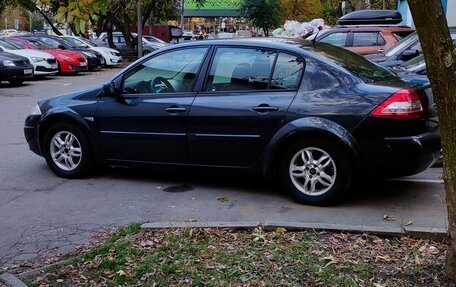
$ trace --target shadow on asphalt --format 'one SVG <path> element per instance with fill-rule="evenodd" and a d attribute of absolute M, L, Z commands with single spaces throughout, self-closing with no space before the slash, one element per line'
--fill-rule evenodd
<path fill-rule="evenodd" d="M 204 171 L 188 169 L 179 169 L 175 170 L 169 169 L 164 170 L 141 168 L 126 168 L 116 167 L 114 168 L 105 168 L 96 175 L 95 178 L 114 178 L 119 180 L 141 182 L 155 184 L 159 182 L 171 188 L 169 191 L 163 188 L 163 192 L 184 192 L 192 190 L 196 187 L 210 190 L 218 188 L 231 189 L 241 192 L 252 193 L 260 195 L 272 195 L 293 200 L 291 196 L 283 190 L 277 180 L 271 179 L 265 179 L 260 176 L 242 174 L 234 172 L 218 171 Z M 410 196 L 415 190 L 423 188 L 425 183 L 391 181 L 379 179 L 371 179 L 353 185 L 346 199 L 339 203 L 338 206 L 346 206 L 372 204 L 374 202 L 396 202 L 401 198 Z"/>

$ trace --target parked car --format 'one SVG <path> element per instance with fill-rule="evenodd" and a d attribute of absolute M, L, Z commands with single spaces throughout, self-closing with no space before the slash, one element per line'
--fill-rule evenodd
<path fill-rule="evenodd" d="M 119 51 L 124 55 L 129 55 L 133 52 L 137 50 L 137 48 L 128 48 L 126 44 L 125 38 L 121 32 L 113 32 L 113 39 L 114 43 Z M 168 45 L 167 43 L 154 42 L 150 42 L 144 39 L 143 40 L 143 53 L 148 54 L 152 52 Z M 108 35 L 106 34 L 101 34 L 98 39 L 93 42 L 100 46 L 109 47 L 108 39 Z M 132 33 L 133 37 L 137 37 L 137 33 Z"/>
<path fill-rule="evenodd" d="M 198 35 L 193 34 L 193 32 L 187 31 L 186 31 L 182 34 L 183 41 L 184 40 L 188 41 L 195 40 L 198 38 Z"/>
<path fill-rule="evenodd" d="M 24 81 L 28 79 L 33 78 L 33 74 L 34 68 L 33 66 L 26 57 L 21 56 L 6 52 L 4 52 L 0 47 L 0 81 L 8 81 L 12 85 L 20 85 Z"/>
<path fill-rule="evenodd" d="M 415 32 L 406 37 L 390 48 L 384 51 L 380 51 L 378 54 L 365 56 L 367 59 L 385 67 L 391 67 L 395 66 L 400 65 L 422 54 L 422 50 L 420 42 L 417 33 Z M 453 40 L 456 39 L 456 27 L 450 27 L 450 33 Z"/>
<path fill-rule="evenodd" d="M 54 48 L 46 43 L 39 40 L 33 38 L 15 37 L 8 37 L 7 40 L 18 46 L 22 48 L 38 50 L 48 53 L 54 56 L 57 61 L 60 74 L 61 73 L 77 73 L 88 70 L 88 64 L 87 60 L 82 53 L 73 51 Z"/>
<path fill-rule="evenodd" d="M 71 42 L 74 46 L 78 47 L 85 48 L 98 52 L 102 55 L 105 61 L 105 66 L 116 66 L 122 63 L 122 57 L 119 51 L 108 47 L 100 47 L 93 42 L 87 39 L 82 37 L 72 36 L 62 36 L 66 39 Z"/>
<path fill-rule="evenodd" d="M 4 51 L 14 54 L 22 56 L 27 58 L 34 68 L 34 76 L 43 76 L 56 74 L 58 71 L 58 65 L 55 57 L 48 53 L 30 49 L 24 49 L 4 39 L 0 38 L 0 48 Z"/>
<path fill-rule="evenodd" d="M 163 48 L 139 60 L 123 70 L 108 83 L 102 86 L 41 101 L 33 109 L 25 121 L 25 137 L 32 151 L 45 157 L 50 168 L 60 177 L 75 178 L 87 175 L 95 164 L 131 166 L 191 166 L 257 172 L 266 176 L 277 175 L 285 189 L 291 192 L 298 201 L 309 204 L 327 205 L 342 199 L 349 189 L 351 182 L 369 174 L 379 176 L 398 176 L 418 173 L 428 168 L 439 157 L 440 141 L 438 123 L 427 120 L 430 104 L 422 88 L 402 81 L 390 71 L 368 61 L 361 56 L 344 49 L 327 44 L 281 39 L 221 40 L 183 43 Z"/>
<path fill-rule="evenodd" d="M 143 35 L 142 37 L 145 42 L 149 44 L 155 44 L 157 43 L 162 46 L 166 46 L 169 45 L 169 44 L 162 40 L 156 37 L 149 35 Z"/>
<path fill-rule="evenodd" d="M 320 31 L 315 37 L 317 42 L 323 42 L 338 46 L 343 47 L 353 52 L 363 55 L 376 54 L 380 51 L 390 48 L 403 38 L 414 32 L 414 29 L 409 27 L 391 26 L 356 26 L 352 27 L 341 27 Z"/>
<path fill-rule="evenodd" d="M 70 42 L 61 37 L 48 35 L 35 34 L 27 37 L 37 39 L 44 42 L 53 47 L 59 49 L 73 51 L 82 53 L 88 61 L 88 69 L 91 70 L 104 66 L 105 61 L 102 55 L 96 51 L 92 51 L 86 48 L 76 47 Z"/>

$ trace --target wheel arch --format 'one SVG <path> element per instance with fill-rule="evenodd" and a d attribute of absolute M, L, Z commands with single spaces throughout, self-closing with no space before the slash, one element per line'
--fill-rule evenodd
<path fill-rule="evenodd" d="M 290 122 L 281 128 L 272 138 L 267 147 L 263 162 L 263 174 L 268 177 L 274 173 L 274 167 L 277 166 L 277 162 L 285 148 L 298 140 L 308 137 L 312 137 L 325 138 L 335 142 L 337 144 L 346 152 L 355 170 L 359 163 L 359 156 L 357 150 L 357 145 L 356 141 L 350 133 L 344 128 L 338 124 L 330 120 L 317 117 L 306 117 Z"/>
<path fill-rule="evenodd" d="M 43 117 L 39 126 L 38 135 L 40 149 L 42 152 L 42 147 L 45 134 L 48 128 L 57 123 L 62 122 L 68 122 L 73 124 L 79 128 L 89 136 L 86 137 L 91 147 L 95 157 L 96 155 L 96 148 L 94 134 L 92 129 L 83 117 L 78 114 L 72 110 L 67 108 L 63 109 L 59 108 L 60 109 L 52 110 L 48 111 Z"/>

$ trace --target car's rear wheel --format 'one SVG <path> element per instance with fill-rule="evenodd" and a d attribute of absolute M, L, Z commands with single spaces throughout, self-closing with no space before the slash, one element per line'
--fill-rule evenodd
<path fill-rule="evenodd" d="M 58 176 L 68 178 L 80 178 L 85 176 L 90 172 L 92 161 L 92 153 L 90 145 L 86 137 L 78 127 L 70 123 L 62 123 L 51 126 L 46 132 L 43 141 L 43 153 L 48 165 Z"/>
<path fill-rule="evenodd" d="M 350 187 L 352 171 L 352 167 L 348 157 L 343 149 L 327 140 L 312 138 L 297 142 L 288 147 L 282 155 L 280 163 L 280 176 L 283 186 L 301 203 L 316 205 L 331 205 L 342 199 Z"/>

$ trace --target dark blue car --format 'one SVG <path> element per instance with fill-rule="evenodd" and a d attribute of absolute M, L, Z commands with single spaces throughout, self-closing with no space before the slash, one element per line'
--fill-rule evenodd
<path fill-rule="evenodd" d="M 143 58 L 128 66 L 103 87 L 74 93 L 39 102 L 26 119 L 25 136 L 32 151 L 45 157 L 49 166 L 59 177 L 74 178 L 85 176 L 97 165 L 148 166 L 185 166 L 230 169 L 278 177 L 284 186 L 298 201 L 309 204 L 325 205 L 334 203 L 346 194 L 352 182 L 367 174 L 379 177 L 408 175 L 418 173 L 429 167 L 439 157 L 440 141 L 438 125 L 429 119 L 431 103 L 421 88 L 402 81 L 389 71 L 374 64 L 351 52 L 328 44 L 276 39 L 272 40 L 230 40 L 193 42 L 166 47 Z"/>

